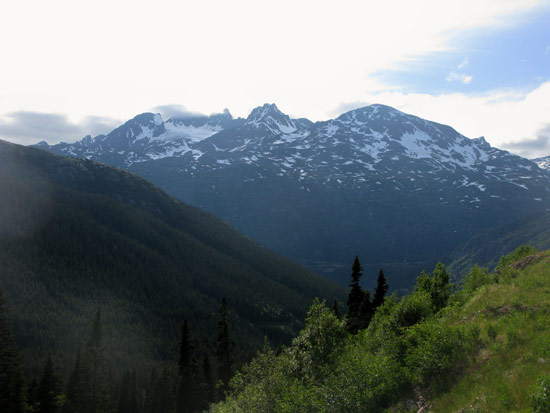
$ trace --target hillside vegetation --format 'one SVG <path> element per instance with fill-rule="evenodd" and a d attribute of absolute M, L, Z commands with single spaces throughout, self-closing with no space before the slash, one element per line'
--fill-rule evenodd
<path fill-rule="evenodd" d="M 495 272 L 491 273 L 477 266 L 472 269 L 463 286 L 451 295 L 445 267 L 439 263 L 432 275 L 423 273 L 418 279 L 414 293 L 399 299 L 391 297 L 377 310 L 369 326 L 355 335 L 348 334 L 345 319 L 341 320 L 320 301 L 315 301 L 308 314 L 305 327 L 289 347 L 275 355 L 268 346 L 233 379 L 231 392 L 225 401 L 213 407 L 215 412 L 298 412 L 394 412 L 423 411 L 444 412 L 549 411 L 550 396 L 546 391 L 550 378 L 550 251 L 538 252 L 530 247 L 522 247 L 501 259 Z"/>
<path fill-rule="evenodd" d="M 452 274 L 458 278 L 467 274 L 470 268 L 476 263 L 491 270 L 497 265 L 499 257 L 507 254 L 522 245 L 527 244 L 542 250 L 550 247 L 550 212 L 545 211 L 533 214 L 518 220 L 483 231 L 477 234 L 469 240 L 455 249 L 447 260 L 450 264 L 449 269 Z"/>
<path fill-rule="evenodd" d="M 342 300 L 345 291 L 326 279 L 309 272 L 264 248 L 241 234 L 229 225 L 205 212 L 177 201 L 146 181 L 130 173 L 90 161 L 64 158 L 38 149 L 26 148 L 0 141 L 0 283 L 9 304 L 16 339 L 23 352 L 27 366 L 34 370 L 43 364 L 49 351 L 54 354 L 57 364 L 65 374 L 78 350 L 86 340 L 93 315 L 101 308 L 110 363 L 118 372 L 131 367 L 140 370 L 176 361 L 177 345 L 184 320 L 188 319 L 197 347 L 202 355 L 214 353 L 218 309 L 223 297 L 227 298 L 228 314 L 234 336 L 236 362 L 248 359 L 261 346 L 265 335 L 276 343 L 289 342 L 299 330 L 309 305 L 315 296 Z"/>

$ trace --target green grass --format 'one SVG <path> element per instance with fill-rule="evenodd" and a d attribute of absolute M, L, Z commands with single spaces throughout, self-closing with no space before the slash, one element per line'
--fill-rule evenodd
<path fill-rule="evenodd" d="M 448 323 L 466 323 L 480 329 L 481 344 L 471 363 L 456 382 L 446 392 L 431 400 L 431 412 L 503 412 L 508 411 L 533 412 L 531 399 L 536 381 L 546 374 L 550 374 L 550 251 L 545 251 L 538 262 L 523 269 L 509 269 L 498 275 L 498 284 L 481 287 L 467 303 L 448 317 Z"/>

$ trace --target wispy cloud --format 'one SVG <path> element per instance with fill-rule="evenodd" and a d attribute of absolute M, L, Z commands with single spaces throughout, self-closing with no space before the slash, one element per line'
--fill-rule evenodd
<path fill-rule="evenodd" d="M 163 116 L 164 119 L 168 119 L 173 117 L 186 118 L 196 117 L 201 116 L 206 116 L 203 114 L 198 112 L 187 110 L 184 105 L 176 104 L 168 104 L 166 105 L 162 105 L 156 106 L 152 108 L 152 112 L 159 113 Z"/>
<path fill-rule="evenodd" d="M 470 84 L 473 79 L 473 76 L 462 73 L 454 72 L 456 71 L 451 71 L 446 78 L 447 81 L 450 82 L 454 81 L 458 81 L 464 84 Z"/>
<path fill-rule="evenodd" d="M 464 135 L 471 138 L 483 136 L 494 146 L 507 149 L 523 156 L 531 158 L 550 154 L 550 150 L 545 150 L 543 137 L 547 135 L 544 128 L 550 123 L 550 82 L 545 82 L 535 89 L 531 90 L 513 89 L 495 90 L 484 93 L 469 94 L 463 93 L 432 94 L 422 93 L 406 93 L 399 91 L 388 91 L 366 95 L 364 100 L 340 104 L 332 115 L 336 116 L 345 111 L 373 103 L 385 104 L 414 115 L 451 126 Z"/>
<path fill-rule="evenodd" d="M 108 117 L 89 116 L 77 122 L 72 122 L 66 115 L 57 113 L 49 113 L 26 111 L 15 111 L 7 114 L 0 118 L 0 137 L 21 144 L 30 144 L 35 143 L 41 140 L 45 140 L 49 143 L 56 143 L 62 141 L 67 141 L 71 142 L 79 139 L 86 135 L 96 135 L 109 132 L 122 122 Z"/>
<path fill-rule="evenodd" d="M 459 64 L 457 68 L 460 70 L 461 69 L 465 67 L 469 64 L 469 59 L 467 57 L 461 62 L 463 63 Z"/>

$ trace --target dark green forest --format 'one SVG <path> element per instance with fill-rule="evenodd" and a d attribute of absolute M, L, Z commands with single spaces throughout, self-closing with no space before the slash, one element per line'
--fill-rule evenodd
<path fill-rule="evenodd" d="M 185 324 L 189 330 L 189 348 L 193 348 L 190 364 L 194 384 L 198 375 L 210 376 L 206 400 L 216 400 L 218 378 L 218 327 L 221 303 L 225 297 L 227 304 L 224 315 L 229 332 L 227 336 L 231 372 L 248 360 L 263 343 L 266 336 L 274 346 L 288 344 L 300 329 L 310 303 L 317 296 L 344 303 L 345 289 L 288 261 L 237 232 L 234 228 L 209 214 L 173 199 L 148 182 L 127 172 L 85 160 L 67 159 L 38 150 L 0 142 L 0 285 L 10 310 L 10 324 L 20 352 L 21 365 L 31 400 L 47 365 L 54 373 L 56 386 L 69 398 L 67 383 L 79 368 L 90 370 L 90 336 L 95 315 L 101 314 L 101 355 L 111 408 L 120 401 L 115 396 L 124 378 L 124 388 L 140 390 L 161 380 L 175 399 L 181 370 L 178 366 L 182 329 Z"/>

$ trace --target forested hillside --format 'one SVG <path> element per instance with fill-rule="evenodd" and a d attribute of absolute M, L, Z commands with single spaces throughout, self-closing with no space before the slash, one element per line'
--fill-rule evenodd
<path fill-rule="evenodd" d="M 179 202 L 135 175 L 90 161 L 69 159 L 38 150 L 0 142 L 0 282 L 10 309 L 10 316 L 16 340 L 22 351 L 26 367 L 34 374 L 42 367 L 50 351 L 60 372 L 65 377 L 72 366 L 78 350 L 86 346 L 94 316 L 100 309 L 108 363 L 114 374 L 121 374 L 127 367 L 147 376 L 153 366 L 176 365 L 182 326 L 187 318 L 197 358 L 208 356 L 214 361 L 219 317 L 218 310 L 224 296 L 227 302 L 227 318 L 234 344 L 232 354 L 235 365 L 249 358 L 267 336 L 274 343 L 287 343 L 298 332 L 307 309 L 314 297 L 343 300 L 344 290 L 326 279 L 309 272 L 271 252 L 239 233 L 229 225 L 207 213 Z"/>
<path fill-rule="evenodd" d="M 452 274 L 458 279 L 466 275 L 471 267 L 475 264 L 492 269 L 496 266 L 500 257 L 509 253 L 523 244 L 527 244 L 539 249 L 545 249 L 550 248 L 550 213 L 546 211 L 530 215 L 516 221 L 489 229 L 481 232 L 454 250 L 447 260 L 450 264 L 449 268 Z"/>

